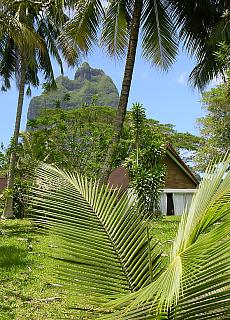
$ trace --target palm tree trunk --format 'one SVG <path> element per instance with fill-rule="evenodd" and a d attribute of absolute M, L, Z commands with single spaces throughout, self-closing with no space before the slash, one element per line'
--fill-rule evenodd
<path fill-rule="evenodd" d="M 114 159 L 115 151 L 120 139 L 121 134 L 126 113 L 132 78 L 135 60 L 139 33 L 141 16 L 143 4 L 143 0 L 135 0 L 134 7 L 133 15 L 130 34 L 128 50 L 127 54 L 124 74 L 121 91 L 118 107 L 114 124 L 114 135 L 112 140 L 112 144 L 109 146 L 102 170 L 101 174 L 103 181 L 107 181 L 109 175 L 112 167 L 112 163 Z"/>
<path fill-rule="evenodd" d="M 24 65 L 22 63 L 21 67 L 21 71 L 19 89 L 18 100 L 16 117 L 15 124 L 13 139 L 12 144 L 12 151 L 11 151 L 9 167 L 7 183 L 7 188 L 9 191 L 9 196 L 7 196 L 3 213 L 1 218 L 3 219 L 12 218 L 13 216 L 13 190 L 15 174 L 16 156 L 16 152 L 15 148 L 17 148 L 20 129 L 20 127 L 22 111 L 24 96 L 25 89 L 26 75 L 26 70 Z"/>

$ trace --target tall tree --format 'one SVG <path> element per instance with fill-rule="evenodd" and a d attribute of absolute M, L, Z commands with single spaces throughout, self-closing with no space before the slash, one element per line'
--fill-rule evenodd
<path fill-rule="evenodd" d="M 57 0 L 51 1 L 42 0 L 38 1 L 31 0 L 21 1 L 7 1 L 1 1 L 0 10 L 0 76 L 3 81 L 2 90 L 6 90 L 10 88 L 11 80 L 14 77 L 19 91 L 15 125 L 12 143 L 7 187 L 9 191 L 13 189 L 16 158 L 15 148 L 17 147 L 19 134 L 23 102 L 25 91 L 30 92 L 30 85 L 35 86 L 39 85 L 38 71 L 43 72 L 45 79 L 51 86 L 55 86 L 54 78 L 51 61 L 51 54 L 56 60 L 62 69 L 61 59 L 55 41 L 59 33 L 59 27 L 65 20 L 65 15 L 62 9 L 62 1 Z M 13 217 L 12 196 L 7 198 L 2 218 Z"/>
<path fill-rule="evenodd" d="M 230 34 L 230 5 L 228 0 L 220 0 L 216 1 L 213 1 L 214 6 L 212 10 L 207 15 L 205 11 L 206 9 L 204 5 L 203 10 L 203 16 L 202 20 L 200 15 L 196 17 L 203 23 L 199 23 L 193 26 L 192 23 L 192 18 L 190 22 L 191 27 L 195 27 L 200 33 L 200 42 L 195 51 L 195 56 L 197 64 L 190 74 L 189 79 L 192 84 L 202 90 L 203 90 L 208 83 L 213 79 L 220 76 L 224 76 L 224 73 L 226 69 L 226 64 L 219 60 L 219 55 L 216 53 L 220 51 L 220 44 L 224 42 L 226 46 L 221 49 L 222 53 L 222 57 L 226 48 L 228 52 L 228 58 L 229 56 Z M 200 2 L 200 6 L 203 7 L 203 2 Z"/>
<path fill-rule="evenodd" d="M 195 160 L 196 164 L 197 170 L 204 171 L 207 165 L 207 163 L 215 159 L 217 159 L 230 150 L 230 94 L 229 96 L 230 88 L 230 80 L 228 77 L 226 82 L 218 85 L 217 87 L 203 93 L 203 97 L 202 101 L 207 114 L 203 117 L 198 119 L 198 123 L 200 128 L 201 137 L 203 137 L 203 145 L 199 148 L 194 160 Z"/>
<path fill-rule="evenodd" d="M 75 7 L 76 13 L 72 20 L 66 27 L 63 38 L 69 37 L 73 41 L 77 41 L 79 50 L 87 51 L 91 48 L 92 44 L 97 42 L 98 29 L 102 26 L 101 44 L 106 48 L 109 54 L 121 57 L 125 54 L 127 49 L 125 69 L 124 74 L 116 118 L 114 123 L 115 133 L 113 137 L 113 142 L 110 146 L 105 161 L 104 168 L 102 174 L 106 180 L 111 169 L 111 165 L 118 142 L 120 138 L 126 112 L 133 72 L 139 35 L 141 30 L 142 46 L 143 56 L 153 64 L 159 66 L 164 69 L 168 69 L 174 60 L 177 52 L 177 38 L 175 34 L 179 29 L 179 40 L 183 41 L 185 49 L 190 53 L 199 53 L 204 55 L 206 47 L 204 45 L 206 38 L 210 31 L 210 27 L 221 19 L 222 11 L 222 1 L 218 1 L 204 0 L 205 1 L 193 0 L 189 1 L 183 0 L 139 0 L 131 1 L 117 0 L 109 1 L 104 7 L 101 1 L 97 0 L 79 1 Z"/>

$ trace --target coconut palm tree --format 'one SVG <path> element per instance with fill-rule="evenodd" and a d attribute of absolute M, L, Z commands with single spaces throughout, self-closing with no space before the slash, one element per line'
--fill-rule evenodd
<path fill-rule="evenodd" d="M 220 51 L 220 44 L 224 41 L 226 45 L 230 45 L 230 8 L 229 1 L 225 0 L 219 0 L 215 5 L 212 11 L 207 16 L 205 13 L 205 6 L 203 9 L 203 22 L 192 26 L 192 22 L 190 20 L 191 28 L 197 28 L 201 36 L 201 41 L 194 53 L 195 59 L 196 57 L 197 64 L 190 74 L 189 79 L 192 85 L 202 90 L 211 80 L 220 75 L 223 75 L 225 70 L 224 65 L 217 58 L 217 52 Z M 208 28 L 205 30 L 204 26 L 205 24 Z"/>
<path fill-rule="evenodd" d="M 110 146 L 107 155 L 102 175 L 106 178 L 110 172 L 116 146 L 119 141 L 126 112 L 129 94 L 132 78 L 138 40 L 141 32 L 141 41 L 143 56 L 153 64 L 158 66 L 164 69 L 168 69 L 175 59 L 178 46 L 178 40 L 182 41 L 186 50 L 191 54 L 198 53 L 204 57 L 206 47 L 204 44 L 210 31 L 210 26 L 220 20 L 222 12 L 220 8 L 222 4 L 221 0 L 217 1 L 207 0 L 202 1 L 196 0 L 187 1 L 183 0 L 136 0 L 132 1 L 116 0 L 108 1 L 105 6 L 100 0 L 84 1 L 76 2 L 75 9 L 75 16 L 66 26 L 62 39 L 68 37 L 77 43 L 79 49 L 86 52 L 91 48 L 92 44 L 96 44 L 98 40 L 98 33 L 101 33 L 101 43 L 106 49 L 110 55 L 114 55 L 120 57 L 124 56 L 127 50 L 125 67 L 117 113 L 114 125 L 115 131 L 113 138 L 113 142 Z M 178 38 L 176 35 L 178 30 Z"/>
<path fill-rule="evenodd" d="M 129 197 L 125 193 L 121 199 L 117 199 L 117 193 L 95 181 L 89 180 L 76 174 L 67 173 L 49 165 L 40 165 L 37 171 L 31 204 L 33 208 L 34 218 L 42 231 L 47 230 L 55 236 L 59 249 L 54 255 L 59 261 L 59 270 L 55 272 L 59 280 L 70 285 L 69 289 L 74 291 L 78 302 L 81 294 L 89 307 L 91 302 L 99 312 L 105 310 L 108 314 L 101 318 L 106 319 L 131 319 L 161 319 L 170 320 L 229 319 L 230 313 L 230 240 L 229 236 L 230 218 L 230 173 L 229 168 L 230 156 L 226 156 L 221 163 L 209 168 L 193 199 L 189 210 L 183 214 L 175 241 L 172 245 L 169 263 L 162 269 L 162 257 L 156 244 L 149 238 L 145 223 L 141 219 L 140 205 L 133 196 Z M 104 306 L 100 303 L 108 302 Z"/>
<path fill-rule="evenodd" d="M 13 217 L 12 196 L 12 190 L 14 182 L 15 167 L 16 161 L 16 150 L 18 142 L 23 102 L 25 91 L 30 92 L 30 85 L 35 86 L 39 86 L 38 72 L 42 72 L 46 81 L 50 83 L 51 87 L 55 87 L 54 75 L 52 70 L 51 55 L 58 63 L 62 71 L 62 63 L 55 40 L 59 33 L 60 26 L 66 21 L 66 17 L 60 5 L 63 1 L 49 1 L 43 0 L 37 1 L 33 0 L 19 1 L 10 1 L 6 0 L 1 2 L 0 11 L 0 76 L 2 80 L 2 90 L 6 90 L 10 88 L 12 78 L 15 78 L 19 92 L 15 125 L 11 148 L 7 188 L 9 192 L 2 217 L 3 218 Z"/>

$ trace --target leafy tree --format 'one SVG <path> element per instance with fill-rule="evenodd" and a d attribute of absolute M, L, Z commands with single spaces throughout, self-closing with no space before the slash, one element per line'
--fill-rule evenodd
<path fill-rule="evenodd" d="M 47 83 L 49 90 L 56 88 L 56 85 L 52 69 L 51 56 L 57 61 L 62 71 L 62 64 L 56 40 L 60 32 L 61 25 L 68 19 L 63 10 L 68 1 L 48 1 L 43 0 L 39 1 L 30 0 L 26 1 L 1 1 L 0 14 L 1 23 L 0 30 L 0 36 L 2 40 L 2 45 L 0 49 L 0 56 L 2 56 L 0 67 L 0 75 L 3 79 L 2 91 L 10 88 L 10 84 L 11 78 L 15 76 L 19 89 L 18 103 L 14 133 L 10 150 L 10 154 L 11 152 L 8 179 L 8 190 L 10 195 L 13 187 L 17 149 L 24 94 L 31 94 L 30 86 L 39 86 L 38 72 L 42 71 Z M 2 218 L 12 217 L 12 197 L 8 197 L 6 201 L 4 212 Z M 74 48 L 68 49 L 68 61 L 71 65 L 76 62 L 77 56 Z M 65 51 L 65 58 L 67 56 Z"/>
<path fill-rule="evenodd" d="M 223 76 L 226 69 L 227 61 L 223 62 L 223 55 L 230 57 L 229 56 L 230 34 L 230 21 L 229 0 L 220 0 L 214 3 L 213 3 L 216 8 L 213 7 L 213 11 L 206 15 L 205 11 L 203 16 L 202 23 L 203 24 L 198 23 L 197 28 L 200 28 L 201 42 L 196 51 L 195 54 L 197 60 L 197 64 L 193 70 L 190 75 L 190 81 L 196 86 L 200 89 L 204 89 L 205 86 L 213 79 L 219 76 Z M 209 26 L 205 32 L 204 28 L 201 24 Z M 202 10 L 206 10 L 205 5 Z M 200 19 L 198 16 L 197 19 Z"/>
<path fill-rule="evenodd" d="M 89 176 L 100 177 L 100 172 L 103 165 L 103 159 L 110 143 L 113 132 L 113 128 L 112 124 L 115 116 L 115 112 L 114 108 L 107 107 L 87 106 L 80 108 L 69 110 L 64 110 L 60 108 L 61 101 L 54 100 L 53 103 L 57 107 L 50 109 L 42 108 L 40 115 L 35 119 L 29 121 L 27 125 L 29 131 L 22 135 L 22 142 L 18 151 L 18 159 L 17 167 L 23 167 L 26 173 L 30 163 L 35 167 L 34 161 L 45 161 L 49 163 L 53 163 L 66 170 L 76 170 Z M 113 164 L 113 168 L 123 164 L 128 157 L 134 166 L 136 159 L 137 148 L 136 139 L 140 140 L 138 154 L 140 148 L 140 158 L 144 165 L 145 169 L 150 168 L 150 164 L 144 161 L 145 153 L 147 158 L 152 157 L 153 150 L 157 150 L 160 145 L 160 141 L 167 143 L 177 142 L 178 150 L 195 150 L 198 146 L 197 138 L 191 135 L 187 134 L 187 141 L 183 140 L 184 134 L 179 134 L 174 130 L 172 125 L 166 124 L 160 124 L 158 121 L 150 119 L 144 119 L 144 123 L 143 130 L 136 130 L 134 125 L 132 112 L 128 112 L 126 118 L 120 142 L 116 150 L 116 154 Z M 61 98 L 64 99 L 65 95 Z"/>
<path fill-rule="evenodd" d="M 60 244 L 60 249 L 55 256 L 59 262 L 57 277 L 78 294 L 82 293 L 87 302 L 93 300 L 95 307 L 92 317 L 103 319 L 117 319 L 121 320 L 142 319 L 186 320 L 213 319 L 228 319 L 230 314 L 229 304 L 230 284 L 229 270 L 230 258 L 229 251 L 230 241 L 229 237 L 230 217 L 229 211 L 230 177 L 229 165 L 230 157 L 226 157 L 224 161 L 214 168 L 210 168 L 203 180 L 193 200 L 189 211 L 183 215 L 178 231 L 176 239 L 172 245 L 169 262 L 163 270 L 157 245 L 149 239 L 141 217 L 140 204 L 135 202 L 124 195 L 121 199 L 117 199 L 117 195 L 110 190 L 96 181 L 89 180 L 77 174 L 67 173 L 49 165 L 41 165 L 38 169 L 36 178 L 37 184 L 34 188 L 31 203 L 38 225 L 47 228 Z M 107 314 L 100 317 L 100 310 Z M 102 310 L 104 302 L 108 303 Z"/>
<path fill-rule="evenodd" d="M 166 1 L 156 0 L 150 1 L 146 0 L 124 1 L 115 0 L 113 1 L 108 1 L 107 5 L 103 6 L 101 1 L 88 1 L 77 2 L 75 15 L 72 20 L 66 27 L 62 35 L 62 39 L 69 38 L 73 41 L 77 41 L 79 50 L 86 52 L 91 48 L 92 44 L 97 43 L 98 32 L 102 25 L 102 31 L 101 42 L 110 55 L 121 57 L 125 55 L 127 49 L 126 61 L 118 108 L 114 124 L 114 129 L 113 142 L 109 147 L 102 172 L 105 180 L 110 172 L 116 148 L 121 136 L 126 112 L 134 65 L 135 61 L 137 45 L 140 31 L 142 32 L 142 46 L 143 56 L 153 64 L 163 68 L 168 69 L 174 60 L 177 52 L 177 40 L 175 31 L 179 30 L 179 39 L 184 43 L 186 50 L 190 53 L 194 53 L 201 58 L 206 54 L 206 48 L 207 38 L 210 32 L 210 28 L 221 19 L 222 13 L 222 1 L 217 3 L 210 0 L 206 0 L 201 2 L 197 0 L 189 1 L 174 0 Z"/>
<path fill-rule="evenodd" d="M 0 151 L 0 176 L 3 175 L 5 175 L 5 171 L 7 166 L 7 157 L 4 151 L 4 148 L 2 144 Z"/>
<path fill-rule="evenodd" d="M 28 85 L 27 93 L 30 93 L 30 85 L 35 86 L 39 86 L 38 72 L 42 71 L 46 80 L 55 86 L 50 55 L 53 56 L 62 68 L 61 59 L 55 41 L 59 33 L 59 26 L 66 20 L 60 1 L 54 1 L 48 2 L 44 0 L 38 1 L 29 0 L 23 1 L 10 1 L 6 0 L 1 2 L 0 11 L 0 76 L 3 81 L 2 90 L 6 90 L 10 88 L 11 78 L 15 77 L 19 92 L 15 125 L 12 144 L 7 187 L 10 191 L 13 188 L 16 158 L 16 153 L 15 149 L 18 145 L 18 141 L 23 103 L 26 87 Z M 8 197 L 6 201 L 4 212 L 2 218 L 13 217 L 12 202 L 12 197 Z"/>
<path fill-rule="evenodd" d="M 198 150 L 195 160 L 197 163 L 197 169 L 203 172 L 207 164 L 207 163 L 214 159 L 218 159 L 224 154 L 229 151 L 230 147 L 230 94 L 229 96 L 230 88 L 230 78 L 228 78 L 226 82 L 219 85 L 215 88 L 213 88 L 209 91 L 205 92 L 202 99 L 205 109 L 207 113 L 205 117 L 198 119 L 198 123 L 200 127 L 201 136 L 203 137 L 203 142 L 202 146 Z"/>
<path fill-rule="evenodd" d="M 45 161 L 49 163 L 54 163 L 64 169 L 73 171 L 76 170 L 91 177 L 99 175 L 105 153 L 110 142 L 113 129 L 112 124 L 114 118 L 115 110 L 109 107 L 104 107 L 90 106 L 68 110 L 59 109 L 59 102 L 56 109 L 43 109 L 40 116 L 36 119 L 29 122 L 27 127 L 31 129 L 25 136 L 24 142 L 21 147 L 25 150 L 20 154 L 30 154 L 35 159 L 41 161 Z"/>
<path fill-rule="evenodd" d="M 160 194 L 164 184 L 165 178 L 165 168 L 162 164 L 161 161 L 165 155 L 165 141 L 162 134 L 154 132 L 146 120 L 145 110 L 141 104 L 134 104 L 131 110 L 130 115 L 131 121 L 130 125 L 131 127 L 130 134 L 135 146 L 124 162 L 129 171 L 131 179 L 131 184 L 135 191 L 140 201 L 145 217 L 150 217 L 157 214 L 156 213 L 159 208 Z"/>
<path fill-rule="evenodd" d="M 215 54 L 215 57 L 217 61 L 219 64 L 220 68 L 220 72 L 223 78 L 225 79 L 225 74 L 230 68 L 230 43 L 228 44 L 224 41 L 219 44 L 219 46 L 218 50 Z"/>

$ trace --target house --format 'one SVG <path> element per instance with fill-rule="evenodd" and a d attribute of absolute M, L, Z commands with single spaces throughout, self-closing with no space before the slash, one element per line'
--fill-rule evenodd
<path fill-rule="evenodd" d="M 161 197 L 160 205 L 160 209 L 163 215 L 181 215 L 190 204 L 193 196 L 199 184 L 198 180 L 189 168 L 180 157 L 173 147 L 171 145 L 167 145 L 166 155 L 163 161 L 166 167 L 166 179 L 164 188 Z"/>

